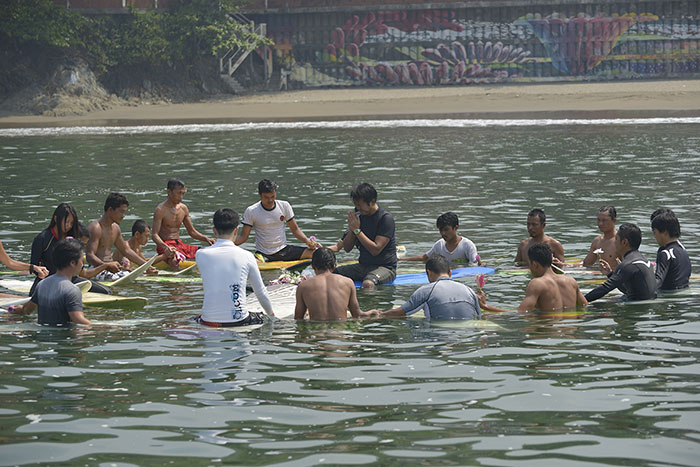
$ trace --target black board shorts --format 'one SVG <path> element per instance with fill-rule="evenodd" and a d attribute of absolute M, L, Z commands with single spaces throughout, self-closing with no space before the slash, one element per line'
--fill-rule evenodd
<path fill-rule="evenodd" d="M 292 261 L 299 260 L 304 252 L 306 251 L 306 248 L 304 247 L 292 245 L 286 245 L 285 247 L 275 253 L 271 255 L 265 254 L 261 252 L 257 251 L 255 252 L 260 254 L 268 261 Z"/>
<path fill-rule="evenodd" d="M 200 314 L 194 318 L 193 318 L 197 323 L 213 327 L 233 327 L 253 325 L 264 324 L 265 320 L 265 315 L 261 312 L 249 312 L 248 316 L 244 319 L 239 321 L 233 322 L 209 322 L 202 319 Z"/>

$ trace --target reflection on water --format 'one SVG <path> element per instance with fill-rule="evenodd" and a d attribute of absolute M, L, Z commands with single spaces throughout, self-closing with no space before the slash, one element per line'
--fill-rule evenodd
<path fill-rule="evenodd" d="M 122 293 L 149 297 L 144 308 L 91 309 L 90 316 L 111 326 L 76 330 L 40 329 L 29 320 L 0 317 L 0 421 L 0 463 L 112 463 L 177 462 L 280 465 L 421 463 L 436 465 L 698 464 L 700 415 L 698 347 L 700 306 L 697 293 L 640 304 L 596 303 L 585 313 L 566 315 L 490 316 L 503 330 L 435 326 L 420 320 L 327 324 L 277 322 L 245 335 L 225 329 L 202 329 L 189 322 L 202 300 L 201 284 L 138 282 Z M 595 216 L 600 205 L 613 202 L 622 222 L 637 222 L 644 232 L 642 252 L 653 258 L 656 250 L 648 226 L 648 214 L 659 205 L 670 206 L 681 216 L 684 243 L 693 259 L 699 258 L 697 209 L 700 193 L 697 125 L 660 125 L 464 128 L 395 128 L 263 129 L 204 133 L 0 138 L 3 207 L 0 211 L 0 239 L 13 257 L 27 261 L 33 236 L 45 227 L 56 203 L 71 201 L 84 222 L 99 217 L 108 190 L 123 190 L 132 202 L 122 229 L 127 232 L 135 218 L 150 219 L 169 175 L 181 176 L 189 186 L 186 199 L 198 230 L 208 233 L 211 214 L 221 205 L 241 210 L 256 200 L 256 183 L 265 176 L 280 183 L 279 196 L 291 202 L 301 228 L 329 244 L 342 234 L 351 186 L 363 180 L 377 185 L 380 204 L 395 215 L 399 240 L 411 255 L 425 252 L 437 238 L 435 217 L 448 209 L 460 214 L 460 232 L 476 243 L 483 258 L 497 269 L 509 267 L 525 230 L 525 212 L 538 205 L 548 212 L 547 232 L 564 243 L 568 258 L 583 257 L 596 231 Z M 499 272 L 487 282 L 492 302 L 515 308 L 529 277 Z M 358 292 L 362 308 L 388 308 L 408 297 L 414 288 L 403 286 Z"/>

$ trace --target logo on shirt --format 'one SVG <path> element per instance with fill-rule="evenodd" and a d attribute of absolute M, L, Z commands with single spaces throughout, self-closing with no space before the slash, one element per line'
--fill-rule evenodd
<path fill-rule="evenodd" d="M 233 284 L 229 286 L 231 291 L 232 301 L 233 303 L 232 318 L 234 321 L 242 319 L 243 315 L 243 310 L 240 298 L 241 298 L 240 291 L 240 284 Z"/>
<path fill-rule="evenodd" d="M 645 262 L 641 260 L 636 260 L 638 261 L 635 261 L 631 264 L 641 264 L 647 267 L 647 268 L 651 268 L 651 261 L 647 261 Z"/>
<path fill-rule="evenodd" d="M 284 222 L 285 218 L 284 215 L 280 215 L 280 221 L 283 222 Z"/>
<path fill-rule="evenodd" d="M 676 259 L 672 248 L 668 250 L 662 250 L 663 253 L 667 255 L 666 260 L 669 261 L 672 259 Z"/>

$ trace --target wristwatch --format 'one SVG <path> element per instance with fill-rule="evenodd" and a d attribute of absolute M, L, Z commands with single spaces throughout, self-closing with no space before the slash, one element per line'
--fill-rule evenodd
<path fill-rule="evenodd" d="M 354 228 L 353 232 L 355 236 L 359 235 L 360 232 L 361 234 L 361 229 L 359 228 L 355 229 Z"/>

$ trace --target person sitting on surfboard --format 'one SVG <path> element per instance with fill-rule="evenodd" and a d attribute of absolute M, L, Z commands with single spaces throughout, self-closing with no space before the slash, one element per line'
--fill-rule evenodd
<path fill-rule="evenodd" d="M 151 236 L 151 230 L 148 224 L 143 219 L 137 219 L 132 225 L 131 229 L 132 237 L 127 242 L 130 248 L 140 257 L 145 261 L 148 260 L 142 252 L 142 247 L 147 244 Z M 123 264 L 125 260 L 124 256 L 117 250 L 113 255 L 115 260 L 120 262 Z M 161 254 L 154 259 L 153 264 L 160 262 L 165 260 L 166 256 L 165 254 Z M 148 274 L 156 274 L 158 269 L 152 267 L 148 269 Z M 128 259 L 126 266 L 128 269 Z"/>
<path fill-rule="evenodd" d="M 630 223 L 624 223 L 619 228 L 615 238 L 617 257 L 623 261 L 614 269 L 604 260 L 600 260 L 600 270 L 609 277 L 605 282 L 586 294 L 585 298 L 590 302 L 597 300 L 616 288 L 625 294 L 627 300 L 642 300 L 653 299 L 656 295 L 656 281 L 651 261 L 647 260 L 638 250 L 643 236 L 638 226 Z"/>
<path fill-rule="evenodd" d="M 545 243 L 549 245 L 553 253 L 553 264 L 560 267 L 564 266 L 564 249 L 560 242 L 545 234 L 544 231 L 546 224 L 546 219 L 545 212 L 541 209 L 535 208 L 528 213 L 527 222 L 527 230 L 530 236 L 522 241 L 519 246 L 516 255 L 515 262 L 519 264 L 528 264 L 528 251 L 530 246 L 539 243 Z"/>
<path fill-rule="evenodd" d="M 537 243 L 529 247 L 527 254 L 530 270 L 534 278 L 529 283 L 526 289 L 525 297 L 517 309 L 518 312 L 525 312 L 537 309 L 541 311 L 557 311 L 572 310 L 579 306 L 585 306 L 587 302 L 580 290 L 576 280 L 570 275 L 557 274 L 551 269 L 553 256 L 551 247 L 546 243 Z M 480 305 L 483 310 L 495 312 L 507 312 L 507 310 L 486 304 L 486 294 L 480 289 L 477 293 Z"/>
<path fill-rule="evenodd" d="M 182 201 L 186 192 L 186 187 L 182 180 L 175 178 L 170 178 L 166 184 L 168 199 L 157 206 L 154 213 L 152 237 L 156 245 L 156 251 L 158 255 L 165 254 L 172 269 L 178 269 L 181 257 L 188 259 L 193 259 L 199 247 L 183 243 L 180 239 L 179 231 L 183 224 L 190 237 L 212 245 L 215 240 L 208 237 L 197 231 L 191 220 L 188 208 Z"/>
<path fill-rule="evenodd" d="M 423 255 L 408 257 L 399 257 L 398 261 L 427 261 L 430 256 L 437 254 L 445 257 L 453 268 L 455 262 L 477 263 L 480 267 L 482 264 L 475 245 L 472 241 L 467 238 L 460 236 L 457 232 L 459 225 L 459 220 L 457 215 L 452 212 L 448 212 L 441 215 L 437 218 L 436 225 L 442 238 L 436 242 L 430 250 Z"/>
<path fill-rule="evenodd" d="M 582 266 L 591 266 L 600 259 L 606 260 L 609 264 L 614 265 L 618 264 L 615 247 L 615 239 L 616 231 L 615 227 L 616 219 L 616 209 L 610 205 L 606 205 L 601 207 L 597 215 L 597 224 L 599 229 L 602 233 L 594 238 L 588 253 L 582 262 Z"/>
<path fill-rule="evenodd" d="M 82 245 L 78 240 L 71 238 L 66 238 L 57 242 L 52 252 L 53 262 L 56 268 L 56 273 L 41 281 L 31 295 L 31 300 L 23 306 L 18 306 L 13 309 L 13 313 L 31 314 L 38 307 L 38 321 L 39 325 L 58 326 L 66 326 L 72 323 L 85 324 L 92 324 L 85 317 L 82 310 L 82 294 L 79 288 L 71 282 L 71 278 L 77 275 L 83 269 L 83 257 L 84 253 Z"/>
<path fill-rule="evenodd" d="M 679 221 L 674 212 L 669 209 L 661 209 L 652 214 L 651 221 L 652 232 L 659 246 L 656 259 L 656 270 L 655 275 L 657 290 L 667 291 L 688 288 L 691 274 L 691 265 L 689 256 L 684 246 L 680 243 L 681 229 Z"/>
<path fill-rule="evenodd" d="M 397 256 L 396 251 L 395 224 L 393 216 L 382 208 L 376 203 L 377 197 L 377 190 L 369 183 L 361 183 L 350 192 L 356 211 L 351 210 L 347 211 L 347 230 L 343 237 L 343 247 L 346 252 L 350 252 L 356 246 L 360 253 L 358 264 L 345 265 L 336 269 L 335 273 L 349 277 L 355 281 L 361 281 L 363 288 L 373 288 L 379 284 L 392 281 L 396 276 Z"/>
<path fill-rule="evenodd" d="M 481 312 L 477 296 L 473 290 L 464 284 L 449 279 L 451 275 L 450 262 L 442 255 L 431 255 L 428 260 L 425 267 L 430 283 L 421 287 L 414 292 L 405 304 L 387 311 L 372 310 L 361 314 L 362 317 L 383 317 L 402 318 L 412 314 L 422 309 L 427 320 L 476 320 L 481 319 Z"/>
<path fill-rule="evenodd" d="M 213 217 L 213 231 L 217 240 L 212 246 L 197 250 L 196 256 L 197 265 L 203 281 L 204 299 L 201 314 L 194 319 L 201 324 L 217 327 L 227 327 L 253 325 L 264 323 L 264 314 L 260 312 L 250 312 L 246 305 L 246 288 L 249 281 L 259 302 L 270 317 L 274 316 L 272 305 L 253 254 L 235 245 L 233 241 L 238 233 L 239 214 L 231 208 L 223 208 L 216 211 Z"/>
<path fill-rule="evenodd" d="M 303 320 L 308 310 L 309 319 L 315 321 L 346 321 L 348 309 L 353 318 L 358 318 L 361 312 L 357 299 L 355 285 L 351 279 L 333 273 L 336 267 L 336 258 L 334 252 L 329 247 L 322 247 L 313 252 L 312 259 L 312 267 L 316 275 L 304 281 L 297 286 L 295 311 L 294 318 L 298 320 Z"/>
<path fill-rule="evenodd" d="M 248 240 L 251 229 L 255 229 L 256 243 L 256 257 L 265 261 L 289 261 L 310 258 L 317 245 L 308 238 L 297 224 L 292 207 L 287 201 L 277 200 L 277 185 L 270 180 L 264 179 L 258 183 L 258 193 L 261 200 L 247 208 L 244 212 L 242 221 L 243 227 L 241 232 L 235 241 L 235 245 L 241 245 Z M 307 245 L 307 248 L 286 243 L 285 225 L 289 226 L 291 232 L 297 240 Z"/>
<path fill-rule="evenodd" d="M 109 194 L 105 202 L 103 215 L 89 224 L 88 228 L 90 235 L 86 248 L 88 261 L 92 267 L 98 267 L 105 263 L 114 263 L 106 266 L 106 270 L 95 276 L 95 280 L 102 281 L 114 281 L 129 273 L 119 263 L 113 262 L 112 253 L 112 247 L 115 246 L 121 253 L 125 257 L 135 264 L 141 265 L 147 262 L 134 252 L 124 240 L 119 225 L 125 216 L 129 203 L 126 197 L 122 194 L 113 192 Z"/>

